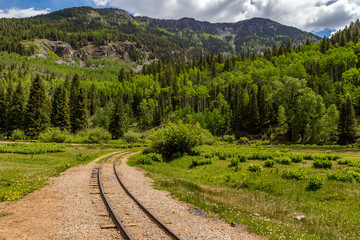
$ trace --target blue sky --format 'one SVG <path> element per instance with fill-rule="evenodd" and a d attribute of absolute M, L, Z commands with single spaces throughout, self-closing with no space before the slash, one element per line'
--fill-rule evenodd
<path fill-rule="evenodd" d="M 99 7 L 113 7 L 123 9 L 138 15 L 164 19 L 179 19 L 183 17 L 192 17 L 198 20 L 213 22 L 235 22 L 256 17 L 268 18 L 283 24 L 296 27 L 306 31 L 313 32 L 324 31 L 320 34 L 328 34 L 332 31 L 343 28 L 360 17 L 360 0 L 196 0 L 198 1 L 190 0 L 0 0 L 0 17 L 27 17 L 35 15 L 42 14 L 70 7 L 84 6 Z"/>

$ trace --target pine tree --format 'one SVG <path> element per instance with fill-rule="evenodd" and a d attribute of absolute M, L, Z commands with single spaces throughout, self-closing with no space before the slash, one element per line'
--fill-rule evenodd
<path fill-rule="evenodd" d="M 25 130 L 26 134 L 32 138 L 36 138 L 39 134 L 41 132 L 46 129 L 49 122 L 49 120 L 46 109 L 46 95 L 44 87 L 41 80 L 38 75 L 33 81 L 30 89 L 30 93 L 28 102 L 26 108 L 25 126 Z"/>
<path fill-rule="evenodd" d="M 67 96 L 66 91 L 63 87 L 60 86 L 56 88 L 52 101 L 52 109 L 50 119 L 51 117 L 51 124 L 53 127 L 57 127 L 61 129 L 62 130 L 70 130 L 70 112 L 68 100 Z"/>
<path fill-rule="evenodd" d="M 6 116 L 6 121 L 5 119 L 6 125 L 6 129 L 7 135 L 9 138 L 12 134 L 13 128 L 12 129 L 12 124 L 9 119 L 10 119 L 10 114 L 9 109 L 10 109 L 13 96 L 14 92 L 12 83 L 10 80 L 7 88 L 5 101 L 6 107 L 6 112 L 5 110 Z"/>
<path fill-rule="evenodd" d="M 11 122 L 11 126 L 8 127 L 12 129 L 11 130 L 19 129 L 23 129 L 24 127 L 24 122 L 25 104 L 26 100 L 24 88 L 23 87 L 21 81 L 20 81 L 17 86 L 13 95 L 10 106 L 8 110 L 9 112 L 8 121 Z"/>
<path fill-rule="evenodd" d="M 78 74 L 75 74 L 71 84 L 70 97 L 70 102 L 69 100 L 70 108 L 70 115 L 71 133 L 75 133 L 83 129 L 88 127 L 87 105 L 86 100 L 85 91 L 80 85 L 80 78 Z"/>
<path fill-rule="evenodd" d="M 124 67 L 122 67 L 119 74 L 118 78 L 119 82 L 121 82 L 125 81 L 126 77 L 125 71 Z"/>
<path fill-rule="evenodd" d="M 117 139 L 122 137 L 124 135 L 126 128 L 126 118 L 123 103 L 123 101 L 121 97 L 120 96 L 115 105 L 111 119 L 109 127 L 109 130 L 111 134 L 113 139 Z"/>
<path fill-rule="evenodd" d="M 89 95 L 89 99 L 90 105 L 89 103 L 90 107 L 89 105 L 90 116 L 92 116 L 94 115 L 96 110 L 98 106 L 98 96 L 96 87 L 95 83 L 93 83 L 90 89 Z"/>
<path fill-rule="evenodd" d="M 6 133 L 6 127 L 7 123 L 6 118 L 6 108 L 7 110 L 6 97 L 5 89 L 4 87 L 3 80 L 0 80 L 0 135 L 2 135 Z"/>
<path fill-rule="evenodd" d="M 355 139 L 356 135 L 356 123 L 355 114 L 351 99 L 349 95 L 348 95 L 345 102 L 342 103 L 340 110 L 340 116 L 338 129 L 339 131 L 339 138 L 338 140 L 339 144 L 346 144 L 353 143 Z"/>
<path fill-rule="evenodd" d="M 258 105 L 257 92 L 257 86 L 254 84 L 251 89 L 250 93 L 249 112 L 249 129 L 252 133 L 256 133 L 255 134 L 259 132 L 260 122 L 260 117 Z"/>

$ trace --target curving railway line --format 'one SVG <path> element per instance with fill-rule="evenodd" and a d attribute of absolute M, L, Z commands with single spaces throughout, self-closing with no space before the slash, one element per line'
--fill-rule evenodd
<path fill-rule="evenodd" d="M 99 166 L 97 173 L 97 181 L 101 196 L 108 212 L 117 229 L 118 229 L 123 238 L 127 240 L 138 239 L 171 239 L 180 240 L 181 238 L 169 228 L 154 215 L 133 196 L 123 183 L 117 171 L 118 160 L 129 152 L 120 152 L 112 155 L 104 159 Z"/>

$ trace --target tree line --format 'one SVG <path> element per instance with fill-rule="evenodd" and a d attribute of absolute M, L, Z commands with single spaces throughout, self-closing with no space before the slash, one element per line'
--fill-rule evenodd
<path fill-rule="evenodd" d="M 331 39 L 325 38 L 319 43 L 313 44 L 306 42 L 300 46 L 293 46 L 291 41 L 279 46 L 275 45 L 263 54 L 248 52 L 233 56 L 226 57 L 221 54 L 204 54 L 190 60 L 165 63 L 160 60 L 144 66 L 141 72 L 136 74 L 130 67 L 125 66 L 105 72 L 100 68 L 89 71 L 77 68 L 81 75 L 70 76 L 65 72 L 57 72 L 55 67 L 38 66 L 34 68 L 46 86 L 43 103 L 43 107 L 36 106 L 37 111 L 44 110 L 35 116 L 48 115 L 49 120 L 35 121 L 40 127 L 35 127 L 23 122 L 22 127 L 13 120 L 1 129 L 9 135 L 14 129 L 21 128 L 31 136 L 35 136 L 48 126 L 59 126 L 72 132 L 91 126 L 99 126 L 111 131 L 115 137 L 121 136 L 114 129 L 114 118 L 121 123 L 120 132 L 124 132 L 129 124 L 134 123 L 141 129 L 147 129 L 160 125 L 169 120 L 175 121 L 196 122 L 216 135 L 232 134 L 257 138 L 298 142 L 338 142 L 344 144 L 352 142 L 356 139 L 356 119 L 360 112 L 360 81 L 359 60 L 360 46 L 358 34 L 360 25 L 358 21 L 341 32 L 336 33 Z M 12 64 L 3 64 L 0 68 L 3 80 L 2 94 L 5 104 L 13 101 L 12 106 L 28 103 L 18 109 L 25 109 L 24 116 L 29 113 L 29 106 L 33 87 L 25 88 L 26 95 L 20 84 L 22 78 L 38 79 L 32 75 L 30 64 L 38 60 L 25 60 Z M 9 119 L 17 114 L 11 114 L 11 106 L 4 106 L 2 113 Z M 101 73 L 100 77 L 92 80 L 96 73 Z M 115 112 L 125 113 L 116 116 Z M 71 72 L 73 68 L 64 68 Z M 111 65 L 110 61 L 103 66 Z"/>

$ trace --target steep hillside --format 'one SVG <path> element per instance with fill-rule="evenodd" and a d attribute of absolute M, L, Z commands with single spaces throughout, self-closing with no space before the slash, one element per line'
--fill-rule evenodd
<path fill-rule="evenodd" d="M 179 20 L 162 20 L 145 17 L 134 17 L 123 10 L 115 9 L 95 9 L 88 7 L 66 9 L 48 14 L 26 19 L 0 19 L 0 50 L 28 55 L 39 54 L 43 57 L 48 57 L 40 49 L 51 50 L 61 57 L 68 56 L 82 59 L 95 58 L 112 58 L 140 63 L 157 58 L 167 61 L 198 57 L 203 53 L 222 53 L 226 55 L 238 54 L 242 52 L 253 51 L 258 52 L 270 47 L 275 43 L 279 45 L 290 39 L 294 45 L 302 44 L 308 39 L 312 42 L 320 41 L 319 37 L 292 27 L 285 26 L 268 19 L 256 18 L 235 23 L 216 23 L 202 22 L 189 18 L 183 18 Z"/>

